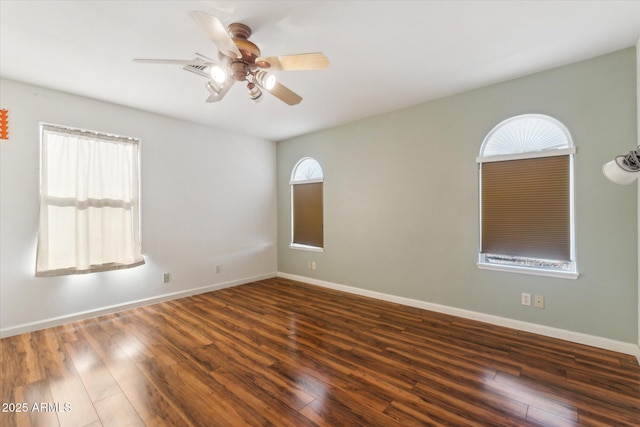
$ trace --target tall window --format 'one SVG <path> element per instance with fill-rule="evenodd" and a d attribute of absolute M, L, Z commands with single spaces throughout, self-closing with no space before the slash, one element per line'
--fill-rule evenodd
<path fill-rule="evenodd" d="M 140 250 L 139 223 L 139 140 L 135 139 L 49 125 L 41 125 L 41 187 L 40 220 L 36 266 L 36 276 L 49 276 L 95 272 L 137 266 L 145 263 Z"/>
<path fill-rule="evenodd" d="M 497 125 L 485 138 L 478 157 L 480 182 L 480 240 L 479 267 L 572 278 L 577 277 L 574 242 L 573 169 L 573 157 L 575 150 L 569 133 L 565 126 L 549 116 L 533 114 L 511 117 Z"/>
<path fill-rule="evenodd" d="M 322 169 L 318 162 L 311 158 L 303 158 L 294 167 L 291 178 L 292 222 L 292 240 L 291 247 L 301 249 L 322 250 L 323 246 L 323 174 Z"/>

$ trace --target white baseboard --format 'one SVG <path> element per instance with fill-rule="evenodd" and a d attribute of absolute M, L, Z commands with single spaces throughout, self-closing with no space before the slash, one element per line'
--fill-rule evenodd
<path fill-rule="evenodd" d="M 640 346 L 634 344 L 562 329 L 477 312 L 428 302 L 344 285 L 287 273 L 277 272 L 279 277 L 346 292 L 432 311 L 474 320 L 555 338 L 635 356 L 640 364 Z"/>
<path fill-rule="evenodd" d="M 185 297 L 204 293 L 275 277 L 278 275 L 275 272 L 267 274 L 244 278 L 187 290 L 165 294 L 138 300 L 65 315 L 22 324 L 15 326 L 0 329 L 0 338 L 3 338 L 61 325 L 70 322 L 92 318 L 107 314 L 115 313 L 129 309 L 158 303 Z"/>

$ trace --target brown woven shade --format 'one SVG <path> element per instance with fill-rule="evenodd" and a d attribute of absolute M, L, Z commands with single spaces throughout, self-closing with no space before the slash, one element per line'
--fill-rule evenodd
<path fill-rule="evenodd" d="M 570 156 L 559 156 L 491 162 L 481 164 L 482 186 L 482 233 L 481 252 L 488 254 L 510 255 L 555 260 L 569 261 L 571 256 L 570 233 Z"/>
<path fill-rule="evenodd" d="M 293 243 L 318 247 L 323 247 L 323 182 L 316 183 L 296 184 L 292 186 L 293 190 Z"/>

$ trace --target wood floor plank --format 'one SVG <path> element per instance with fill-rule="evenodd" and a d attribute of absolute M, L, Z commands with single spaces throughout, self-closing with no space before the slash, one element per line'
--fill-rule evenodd
<path fill-rule="evenodd" d="M 231 394 L 226 388 L 211 377 L 200 372 L 188 363 L 181 363 L 168 366 L 156 366 L 148 362 L 143 362 L 139 364 L 145 375 L 177 405 L 184 409 L 185 416 L 196 426 L 214 425 L 227 426 L 250 425 L 265 425 L 265 419 L 262 415 L 243 405 L 242 401 Z"/>
<path fill-rule="evenodd" d="M 65 343 L 65 349 L 73 361 L 79 375 L 92 402 L 96 402 L 117 394 L 121 393 L 121 389 L 100 358 L 88 342 L 79 340 L 72 343 Z"/>
<path fill-rule="evenodd" d="M 437 404 L 452 413 L 458 413 L 462 417 L 471 421 L 484 422 L 490 420 L 497 425 L 518 427 L 523 424 L 527 414 L 527 406 L 508 397 L 500 396 L 487 391 L 480 397 L 475 397 L 470 386 L 451 379 L 443 378 L 435 375 L 427 382 L 420 382 L 413 388 L 414 393 L 424 400 Z"/>
<path fill-rule="evenodd" d="M 136 364 L 127 355 L 118 344 L 111 339 L 104 327 L 100 327 L 87 321 L 87 327 L 79 329 L 79 336 L 88 342 L 99 356 L 129 401 L 145 424 L 151 426 L 194 426 L 184 415 L 183 409 L 177 406 L 145 377 Z M 141 329 L 146 323 L 145 318 L 141 317 L 139 322 Z"/>
<path fill-rule="evenodd" d="M 485 424 L 475 421 L 469 419 L 449 410 L 449 408 L 444 407 L 439 403 L 424 401 L 406 400 L 408 401 L 393 401 L 385 411 L 386 414 L 404 426 L 441 426 L 445 425 L 462 426 L 485 427 Z"/>
<path fill-rule="evenodd" d="M 102 427 L 118 427 L 122 426 L 133 427 L 142 427 L 146 425 L 123 393 L 112 395 L 94 403 L 97 412 L 99 416 Z"/>
<path fill-rule="evenodd" d="M 28 333 L 4 339 L 3 348 L 5 355 L 3 362 L 4 384 L 10 384 L 14 386 L 19 386 L 28 384 L 46 378 L 46 373 L 39 357 L 37 349 L 33 345 L 33 337 L 31 333 Z M 3 389 L 3 396 L 6 396 L 5 391 Z"/>
<path fill-rule="evenodd" d="M 125 395 L 139 416 L 147 426 L 195 426 L 185 414 L 185 409 L 179 406 L 168 396 L 155 386 L 152 382 L 147 379 L 132 361 L 125 359 L 121 359 L 118 363 L 110 362 L 108 366 L 110 371 L 120 386 L 124 395 Z"/>
<path fill-rule="evenodd" d="M 57 413 L 52 411 L 39 411 L 40 403 L 54 402 L 47 380 L 41 380 L 19 387 L 15 396 L 16 402 L 29 403 L 28 412 L 16 413 L 16 425 L 21 426 L 46 427 L 57 427 L 60 425 L 58 421 Z M 0 425 L 5 425 L 4 423 L 0 422 Z"/>
<path fill-rule="evenodd" d="M 558 416 L 552 413 L 547 412 L 541 409 L 532 406 L 529 409 L 526 417 L 527 421 L 533 422 L 533 423 L 547 427 L 563 427 L 572 426 L 578 423 L 577 414 L 575 420 L 570 420 L 566 418 Z"/>
<path fill-rule="evenodd" d="M 29 404 L 71 403 L 73 410 L 0 414 L 2 427 L 79 425 L 91 427 L 118 425 L 145 426 L 423 426 L 427 425 L 512 426 L 640 426 L 640 368 L 635 357 L 515 330 L 279 278 L 274 278 L 158 304 L 137 308 L 0 340 L 0 390 L 5 403 L 24 401 Z"/>
<path fill-rule="evenodd" d="M 377 332 L 383 335 L 387 338 L 387 351 L 396 351 L 401 348 L 412 348 L 412 354 L 419 353 L 422 358 L 426 358 L 430 360 L 436 360 L 457 366 L 474 366 L 484 371 L 488 369 L 500 370 L 518 375 L 521 370 L 521 364 L 517 363 L 510 359 L 508 353 L 495 351 L 487 352 L 481 352 L 469 350 L 468 348 L 442 341 L 434 338 L 423 337 L 418 337 L 414 334 L 407 333 L 403 332 L 399 334 L 388 334 L 378 330 Z M 399 342 L 403 346 L 398 346 Z"/>
<path fill-rule="evenodd" d="M 72 426 L 84 426 L 99 420 L 98 415 L 79 375 L 75 375 L 62 378 L 58 378 L 54 380 L 49 384 L 51 391 L 53 402 L 62 405 L 69 405 L 69 410 L 61 410 L 57 411 L 58 419 L 60 423 L 61 427 Z"/>
<path fill-rule="evenodd" d="M 483 381 L 485 389 L 489 392 L 508 397 L 524 404 L 530 408 L 537 408 L 543 411 L 570 421 L 577 421 L 578 417 L 576 408 L 567 401 L 566 402 L 560 401 L 556 395 L 530 389 L 525 386 L 514 386 L 514 383 L 518 381 L 518 377 L 512 376 L 513 381 L 511 382 L 496 380 L 497 376 L 504 373 L 499 373 L 493 378 L 488 378 Z"/>
<path fill-rule="evenodd" d="M 235 363 L 231 364 L 227 363 L 210 374 L 215 378 L 219 373 L 233 375 L 238 378 L 242 382 L 259 390 L 261 394 L 269 396 L 269 399 L 274 398 L 279 402 L 275 405 L 283 405 L 297 411 L 301 409 L 316 397 L 301 388 L 295 381 L 292 381 L 279 374 L 271 366 L 263 370 L 256 370 L 253 365 L 243 363 L 242 360 L 234 359 Z M 228 386 L 225 379 L 225 386 Z"/>
<path fill-rule="evenodd" d="M 46 377 L 50 379 L 55 378 L 65 378 L 76 374 L 76 369 L 68 355 L 64 350 L 63 345 L 62 337 L 48 330 L 32 332 L 32 339 L 37 347 L 39 363 L 46 372 Z"/>
<path fill-rule="evenodd" d="M 211 377 L 217 382 L 222 385 L 230 392 L 234 394 L 246 406 L 251 407 L 267 420 L 261 425 L 272 425 L 284 427 L 300 427 L 314 425 L 296 410 L 293 410 L 285 401 L 267 393 L 261 386 L 259 381 L 256 381 L 254 377 L 250 375 L 240 375 L 229 372 L 225 369 L 220 369 L 210 373 Z M 254 420 L 257 424 L 258 419 Z M 309 402 L 313 400 L 312 397 Z"/>

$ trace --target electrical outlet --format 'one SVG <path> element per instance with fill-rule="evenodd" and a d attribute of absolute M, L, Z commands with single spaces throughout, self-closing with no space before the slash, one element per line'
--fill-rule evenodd
<path fill-rule="evenodd" d="M 215 265 L 215 273 L 220 273 L 221 271 L 221 266 L 219 265 Z"/>
<path fill-rule="evenodd" d="M 521 304 L 526 306 L 530 306 L 531 304 L 531 294 L 529 293 L 522 293 L 521 296 Z"/>
<path fill-rule="evenodd" d="M 311 263 L 311 268 L 312 270 L 316 270 L 316 263 L 317 262 L 313 261 Z"/>
<path fill-rule="evenodd" d="M 544 308 L 544 296 L 542 295 L 535 295 L 534 306 L 537 308 Z"/>
<path fill-rule="evenodd" d="M 163 283 L 167 283 L 170 282 L 170 273 L 164 273 L 163 276 Z"/>

